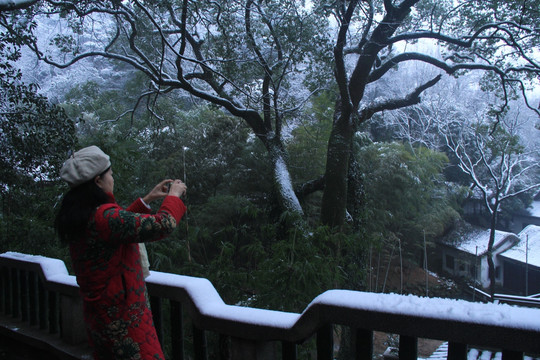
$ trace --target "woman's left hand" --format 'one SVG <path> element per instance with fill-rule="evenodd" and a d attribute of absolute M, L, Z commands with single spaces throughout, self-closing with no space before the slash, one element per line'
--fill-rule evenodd
<path fill-rule="evenodd" d="M 144 202 L 148 203 L 154 200 L 161 198 L 163 198 L 168 195 L 168 185 L 174 181 L 171 179 L 167 179 L 162 181 L 153 188 L 143 199 Z"/>

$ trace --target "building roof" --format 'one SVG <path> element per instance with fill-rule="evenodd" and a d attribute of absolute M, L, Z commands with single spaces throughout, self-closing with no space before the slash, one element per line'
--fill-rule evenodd
<path fill-rule="evenodd" d="M 515 246 L 502 253 L 501 256 L 521 262 L 530 264 L 534 266 L 540 267 L 540 226 L 534 225 L 527 225 L 518 235 L 520 240 Z"/>
<path fill-rule="evenodd" d="M 444 239 L 443 243 L 470 254 L 479 256 L 484 255 L 487 251 L 490 233 L 490 230 L 476 227 L 469 225 L 460 226 Z M 518 237 L 513 233 L 496 230 L 495 235 L 494 249 L 498 248 L 507 241 L 517 241 Z"/>
<path fill-rule="evenodd" d="M 540 201 L 536 200 L 532 202 L 532 203 L 527 209 L 527 210 L 530 215 L 531 216 L 540 218 Z"/>

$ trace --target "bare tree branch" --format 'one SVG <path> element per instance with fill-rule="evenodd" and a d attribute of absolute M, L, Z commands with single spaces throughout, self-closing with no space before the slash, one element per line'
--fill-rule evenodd
<path fill-rule="evenodd" d="M 348 84 L 346 68 L 344 58 L 344 54 L 343 50 L 346 44 L 347 34 L 354 11 L 358 3 L 358 0 L 352 0 L 349 4 L 344 17 L 341 23 L 335 47 L 334 46 L 335 71 L 335 75 L 339 89 L 342 106 L 352 107 Z"/>
<path fill-rule="evenodd" d="M 385 100 L 371 105 L 360 110 L 358 116 L 360 123 L 372 117 L 375 113 L 387 110 L 393 110 L 417 104 L 421 101 L 420 94 L 427 89 L 433 86 L 441 79 L 442 75 L 437 75 L 437 76 L 413 90 L 413 91 L 403 98 L 399 99 L 395 99 Z"/>
<path fill-rule="evenodd" d="M 39 1 L 37 0 L 4 0 L 0 1 L 0 12 L 18 10 L 25 9 L 33 5 Z"/>
<path fill-rule="evenodd" d="M 314 192 L 323 190 L 325 185 L 325 179 L 324 175 L 321 175 L 320 177 L 314 180 L 312 180 L 300 185 L 295 188 L 295 192 L 297 195 L 299 200 L 302 201 L 306 197 Z"/>

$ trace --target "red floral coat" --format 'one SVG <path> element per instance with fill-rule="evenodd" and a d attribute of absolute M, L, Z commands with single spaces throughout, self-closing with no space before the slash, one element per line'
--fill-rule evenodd
<path fill-rule="evenodd" d="M 157 214 L 149 215 L 150 211 L 139 198 L 125 210 L 118 206 L 111 195 L 111 203 L 101 205 L 91 217 L 86 232 L 86 236 L 70 244 L 70 251 L 73 266 L 83 299 L 84 315 L 90 343 L 94 349 L 95 360 L 112 359 L 164 359 L 160 344 L 156 334 L 148 301 L 141 263 L 138 243 L 154 241 L 161 239 L 173 231 L 187 209 L 181 199 L 174 196 L 166 196 Z"/>

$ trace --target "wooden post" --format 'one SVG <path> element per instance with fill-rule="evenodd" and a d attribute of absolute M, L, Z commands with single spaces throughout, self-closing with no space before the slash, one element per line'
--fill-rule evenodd
<path fill-rule="evenodd" d="M 317 360 L 333 360 L 333 328 L 332 324 L 327 324 L 320 328 L 317 332 L 317 337 L 316 341 L 317 345 Z"/>
<path fill-rule="evenodd" d="M 171 300 L 170 302 L 171 308 L 171 315 L 170 313 L 171 321 L 171 334 L 172 356 L 173 360 L 184 360 L 184 338 L 183 323 L 182 304 L 179 302 Z"/>
<path fill-rule="evenodd" d="M 275 343 L 265 341 L 261 341 L 249 340 L 238 338 L 233 337 L 231 340 L 231 358 L 237 360 L 273 360 L 277 358 Z"/>
<path fill-rule="evenodd" d="M 21 321 L 25 322 L 29 321 L 29 310 L 28 306 L 29 302 L 28 296 L 29 298 L 28 289 L 27 272 L 24 270 L 20 270 L 19 276 L 20 290 L 21 315 Z"/>
<path fill-rule="evenodd" d="M 207 360 L 207 344 L 205 331 L 200 329 L 195 326 L 193 326 L 193 334 L 194 352 L 194 356 L 195 360 Z"/>
<path fill-rule="evenodd" d="M 399 340 L 399 360 L 417 360 L 418 356 L 417 355 L 418 352 L 417 347 L 417 337 L 406 336 L 400 335 Z"/>
<path fill-rule="evenodd" d="M 39 327 L 42 331 L 47 328 L 48 318 L 47 313 L 48 309 L 47 305 L 48 301 L 47 302 L 48 293 L 45 288 L 42 280 L 38 278 L 38 311 Z"/>
<path fill-rule="evenodd" d="M 447 359 L 450 360 L 466 360 L 467 358 L 467 345 L 465 344 L 457 343 L 453 342 L 449 342 L 448 347 L 448 354 Z"/>
<path fill-rule="evenodd" d="M 297 358 L 297 348 L 296 344 L 291 342 L 283 341 L 282 344 L 282 359 L 285 360 L 296 360 Z"/>
<path fill-rule="evenodd" d="M 38 279 L 36 273 L 32 271 L 28 275 L 28 284 L 29 306 L 29 319 L 30 325 L 38 325 L 38 298 L 37 283 Z"/>
<path fill-rule="evenodd" d="M 163 339 L 163 315 L 161 298 L 153 296 L 150 298 L 150 302 L 151 310 L 153 318 L 154 325 L 157 335 L 162 347 L 164 346 Z"/>
<path fill-rule="evenodd" d="M 20 315 L 20 292 L 19 273 L 18 269 L 12 267 L 11 272 L 11 313 L 14 318 L 18 318 Z"/>
<path fill-rule="evenodd" d="M 372 360 L 373 356 L 373 331 L 365 329 L 353 329 L 353 343 L 355 351 L 355 360 Z"/>
<path fill-rule="evenodd" d="M 61 294 L 60 299 L 61 338 L 67 343 L 76 345 L 82 343 L 86 340 L 86 332 L 83 313 L 82 301 L 80 297 L 71 297 Z"/>
<path fill-rule="evenodd" d="M 52 291 L 47 291 L 48 297 L 48 315 L 49 333 L 54 334 L 59 332 L 59 325 L 58 302 L 58 296 L 56 292 Z"/>
<path fill-rule="evenodd" d="M 523 360 L 524 356 L 523 352 L 506 350 L 503 350 L 502 353 L 502 359 L 505 360 Z"/>

